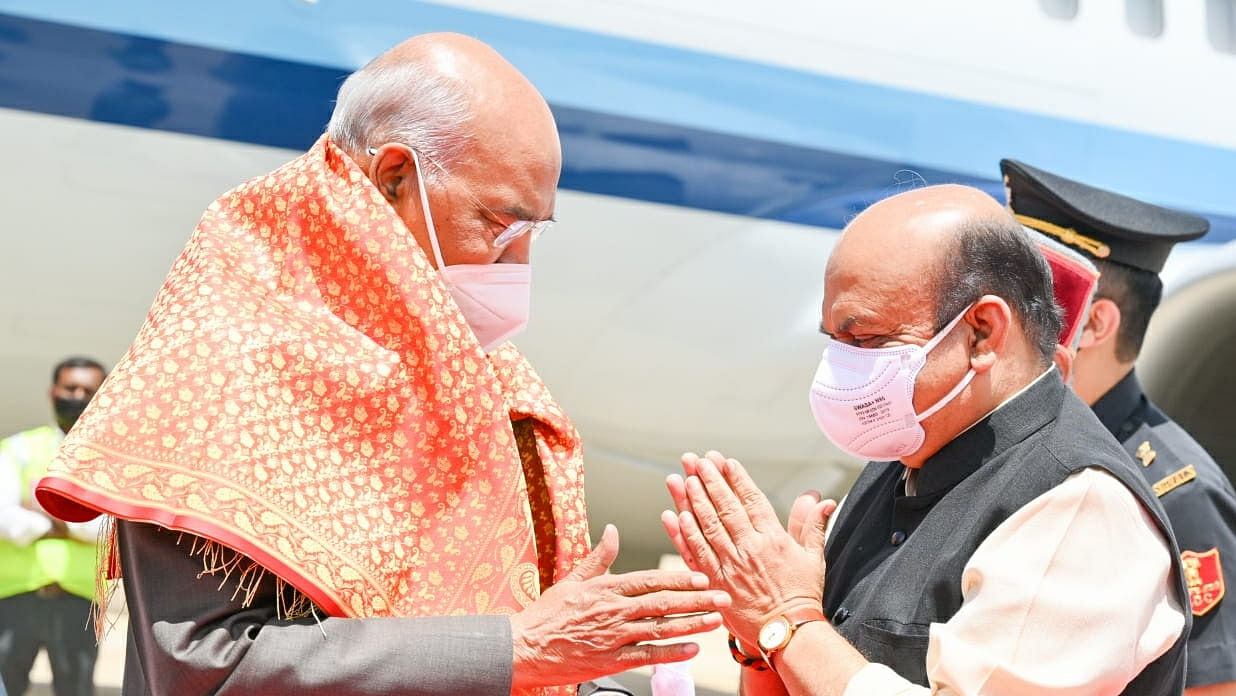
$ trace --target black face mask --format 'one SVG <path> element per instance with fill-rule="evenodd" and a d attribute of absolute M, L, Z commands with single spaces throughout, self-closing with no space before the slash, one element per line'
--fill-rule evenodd
<path fill-rule="evenodd" d="M 90 400 L 88 399 L 80 399 L 53 397 L 53 405 L 57 421 L 62 430 L 66 432 L 73 426 L 87 406 Z"/>

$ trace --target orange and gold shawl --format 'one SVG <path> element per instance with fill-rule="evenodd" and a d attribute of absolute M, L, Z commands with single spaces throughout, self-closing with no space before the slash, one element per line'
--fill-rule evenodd
<path fill-rule="evenodd" d="M 213 202 L 175 263 L 134 343 L 68 437 L 37 492 L 41 503 L 56 516 L 81 521 L 102 513 L 192 533 L 244 554 L 295 587 L 329 615 L 351 617 L 511 613 L 525 606 L 588 551 L 579 435 L 520 353 L 509 344 L 486 356 L 445 288 L 401 220 L 350 158 L 324 136 L 309 152 L 270 174 L 248 182 Z M 515 430 L 527 444 L 522 461 Z"/>

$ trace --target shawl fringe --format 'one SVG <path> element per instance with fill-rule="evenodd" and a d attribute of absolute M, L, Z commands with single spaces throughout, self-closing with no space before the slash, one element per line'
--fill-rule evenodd
<path fill-rule="evenodd" d="M 235 602 L 239 597 L 242 607 L 249 608 L 268 570 L 249 557 L 217 542 L 181 532 L 175 542 L 179 547 L 187 535 L 190 539 L 189 556 L 200 558 L 203 570 L 196 575 L 198 579 L 205 577 L 219 577 L 218 591 L 225 591 L 233 575 L 236 576 L 230 600 Z M 101 643 L 119 621 L 107 611 L 113 602 L 122 577 L 118 553 L 116 518 L 106 515 L 100 527 L 97 549 L 94 602 L 92 608 L 93 623 L 96 642 Z M 318 609 L 308 597 L 278 576 L 275 576 L 276 618 L 280 620 L 297 620 L 308 616 L 319 617 Z"/>
<path fill-rule="evenodd" d="M 103 639 L 114 627 L 119 619 L 110 617 L 108 612 L 120 583 L 121 574 L 118 553 L 116 519 L 109 515 L 104 515 L 100 525 L 96 548 L 95 594 L 92 609 L 93 627 L 97 644 L 101 643 Z"/>
<path fill-rule="evenodd" d="M 233 575 L 236 575 L 230 600 L 235 602 L 239 596 L 242 608 L 250 606 L 268 572 L 266 568 L 247 556 L 227 546 L 199 536 L 190 535 L 189 556 L 201 559 L 202 571 L 198 573 L 197 578 L 210 577 L 219 577 L 218 591 L 225 591 Z M 276 618 L 280 620 L 295 620 L 309 616 L 317 616 L 317 608 L 309 598 L 289 583 L 272 573 L 275 581 Z M 182 532 L 177 539 L 177 545 L 181 545 L 186 535 Z"/>

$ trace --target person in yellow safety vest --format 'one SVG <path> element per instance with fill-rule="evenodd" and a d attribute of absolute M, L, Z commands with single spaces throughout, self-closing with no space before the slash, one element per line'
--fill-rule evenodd
<path fill-rule="evenodd" d="M 47 515 L 32 498 L 33 485 L 43 476 L 58 446 L 106 377 L 103 365 L 89 358 L 72 357 L 55 366 L 50 394 L 57 423 L 21 432 L 0 441 L 0 680 L 10 696 L 22 696 L 28 688 L 31 667 L 40 649 L 46 649 L 52 671 L 54 696 L 94 696 L 93 674 L 98 648 L 91 620 L 95 584 L 96 546 L 100 519 L 84 524 L 65 523 Z"/>

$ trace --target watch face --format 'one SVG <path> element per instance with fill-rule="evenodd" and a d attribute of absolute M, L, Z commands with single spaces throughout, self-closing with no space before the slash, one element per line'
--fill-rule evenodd
<path fill-rule="evenodd" d="M 764 625 L 759 634 L 758 638 L 760 647 L 765 651 L 770 651 L 781 647 L 788 638 L 790 626 L 788 620 L 784 617 L 778 617 Z"/>

